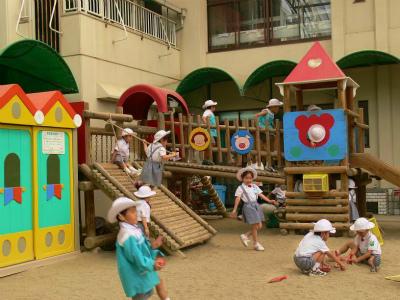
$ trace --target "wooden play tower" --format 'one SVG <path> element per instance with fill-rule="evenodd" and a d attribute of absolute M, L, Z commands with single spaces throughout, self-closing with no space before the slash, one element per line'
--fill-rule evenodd
<path fill-rule="evenodd" d="M 287 182 L 287 194 L 286 221 L 280 224 L 281 231 L 285 234 L 290 230 L 303 230 L 313 228 L 313 223 L 323 218 L 330 220 L 338 230 L 347 230 L 350 226 L 348 199 L 348 177 L 353 175 L 359 187 L 360 214 L 365 215 L 365 185 L 370 182 L 368 174 L 353 168 L 351 162 L 353 154 L 364 152 L 364 130 L 369 127 L 364 123 L 362 109 L 355 110 L 354 99 L 358 84 L 344 74 L 340 68 L 334 63 L 319 43 L 315 43 L 309 51 L 283 82 L 277 84 L 284 98 L 284 113 L 285 171 Z M 303 102 L 303 91 L 328 90 L 336 90 L 337 99 L 334 104 L 335 110 L 306 111 Z M 301 180 L 303 189 L 295 191 L 295 182 Z M 331 183 L 341 182 L 337 186 Z M 296 107 L 292 112 L 292 105 Z"/>

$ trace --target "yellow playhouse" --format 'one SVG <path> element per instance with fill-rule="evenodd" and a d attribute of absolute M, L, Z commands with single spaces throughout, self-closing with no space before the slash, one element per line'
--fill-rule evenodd
<path fill-rule="evenodd" d="M 17 265 L 21 268 L 19 264 L 51 257 L 76 251 L 79 247 L 77 228 L 77 171 L 74 162 L 76 158 L 76 128 L 82 124 L 81 118 L 73 109 L 60 92 L 56 91 L 29 94 L 25 94 L 19 85 L 12 84 L 0 86 L 0 269 L 0 275 L 9 272 Z"/>

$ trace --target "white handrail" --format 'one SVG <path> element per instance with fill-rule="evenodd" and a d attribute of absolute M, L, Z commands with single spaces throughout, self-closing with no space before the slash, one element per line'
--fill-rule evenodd
<path fill-rule="evenodd" d="M 117 40 L 113 40 L 112 43 L 115 44 L 115 43 L 123 41 L 128 39 L 128 36 L 125 24 L 120 11 L 118 6 L 115 0 L 113 0 L 114 4 L 116 8 L 121 21 L 121 23 L 123 27 L 125 35 L 125 37 L 121 39 Z"/>
<path fill-rule="evenodd" d="M 57 4 L 58 0 L 54 0 L 53 8 L 52 9 L 51 16 L 49 22 L 49 26 L 50 30 L 59 34 L 62 35 L 63 33 L 62 31 L 58 31 L 58 30 L 52 27 L 52 22 L 54 17 L 55 11 Z"/>
<path fill-rule="evenodd" d="M 23 35 L 23 34 L 19 32 L 19 26 L 22 15 L 23 9 L 25 5 L 25 0 L 22 0 L 21 7 L 19 13 L 19 14 L 16 25 L 16 34 L 26 39 L 27 39 L 29 38 Z"/>

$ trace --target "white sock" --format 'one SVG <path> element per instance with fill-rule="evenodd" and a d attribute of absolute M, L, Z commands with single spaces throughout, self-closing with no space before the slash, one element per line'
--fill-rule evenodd
<path fill-rule="evenodd" d="M 318 262 L 316 262 L 312 269 L 313 271 L 317 271 L 315 270 L 319 269 L 320 265 L 320 263 Z"/>

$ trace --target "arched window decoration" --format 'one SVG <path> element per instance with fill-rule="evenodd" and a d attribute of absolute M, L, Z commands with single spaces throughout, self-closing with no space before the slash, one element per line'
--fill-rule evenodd
<path fill-rule="evenodd" d="M 60 160 L 57 154 L 50 154 L 47 159 L 47 184 L 59 184 L 60 182 Z"/>
<path fill-rule="evenodd" d="M 20 160 L 17 154 L 13 153 L 11 153 L 6 156 L 4 163 L 4 169 L 5 187 L 20 187 Z"/>

